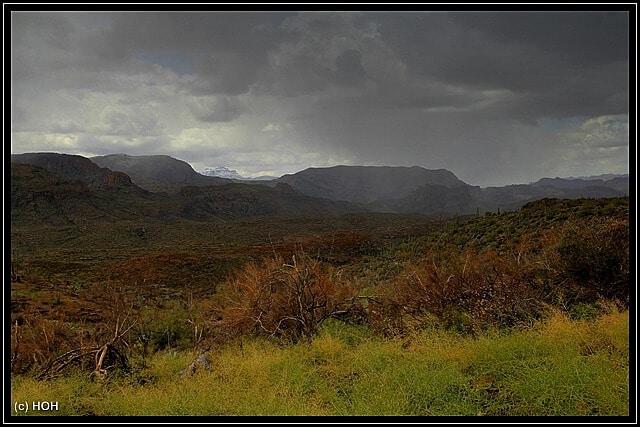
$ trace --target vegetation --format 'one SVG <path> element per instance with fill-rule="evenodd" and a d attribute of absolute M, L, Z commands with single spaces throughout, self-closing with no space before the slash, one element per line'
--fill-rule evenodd
<path fill-rule="evenodd" d="M 155 221 L 124 220 L 62 227 L 14 225 L 11 230 L 11 341 L 12 401 L 60 400 L 60 414 L 129 415 L 157 414 L 284 415 L 627 415 L 629 411 L 629 198 L 610 199 L 546 200 L 530 203 L 520 210 L 435 220 L 423 216 L 388 214 L 354 214 L 335 217 L 253 217 L 210 222 L 177 220 L 170 225 Z"/>
<path fill-rule="evenodd" d="M 237 345 L 220 346 L 209 353 L 211 368 L 187 377 L 180 373 L 195 355 L 191 352 L 161 351 L 153 356 L 145 369 L 138 369 L 125 376 L 113 376 L 104 382 L 91 381 L 87 376 L 76 373 L 46 383 L 26 376 L 15 377 L 12 383 L 12 400 L 21 402 L 36 399 L 60 403 L 56 415 L 398 415 L 535 416 L 545 415 L 620 416 L 629 414 L 628 363 L 628 314 L 611 309 L 596 320 L 573 320 L 557 311 L 535 327 L 500 331 L 488 331 L 475 338 L 437 329 L 424 330 L 401 339 L 373 338 L 364 327 L 332 322 L 325 323 L 312 341 L 284 347 L 263 339 L 246 340 L 241 348 Z"/>

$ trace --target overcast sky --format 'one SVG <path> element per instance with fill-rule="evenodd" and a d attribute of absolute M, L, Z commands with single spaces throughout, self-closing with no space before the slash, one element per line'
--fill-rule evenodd
<path fill-rule="evenodd" d="M 545 176 L 560 177 L 629 172 L 629 12 L 424 12 L 286 12 L 110 13 L 11 12 L 11 153 L 49 151 L 90 156 L 118 153 L 133 155 L 165 154 L 188 162 L 197 170 L 224 165 L 245 176 L 290 174 L 310 167 L 345 165 L 421 166 L 430 169 L 446 168 L 468 184 L 486 186 L 531 182 Z"/>

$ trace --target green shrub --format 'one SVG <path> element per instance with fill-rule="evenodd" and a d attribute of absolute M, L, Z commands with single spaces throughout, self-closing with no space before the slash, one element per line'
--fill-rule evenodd
<path fill-rule="evenodd" d="M 629 300 L 629 226 L 628 221 L 606 218 L 586 225 L 582 224 L 568 227 L 561 239 L 557 249 L 560 256 L 559 263 L 561 278 L 568 281 L 574 286 L 575 292 L 573 299 L 577 302 L 594 302 L 601 298 L 618 300 L 628 307 Z"/>

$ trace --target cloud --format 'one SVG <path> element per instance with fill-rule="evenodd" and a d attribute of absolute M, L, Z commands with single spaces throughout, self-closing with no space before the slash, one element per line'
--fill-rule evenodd
<path fill-rule="evenodd" d="M 623 147 L 628 146 L 629 138 L 629 122 L 627 116 L 601 116 L 589 119 L 582 124 L 579 130 L 583 135 L 584 144 L 590 147 Z"/>
<path fill-rule="evenodd" d="M 459 12 L 109 12 L 20 12 L 11 14 L 11 152 L 52 150 L 91 153 L 167 154 L 205 167 L 227 166 L 249 175 L 264 171 L 277 175 L 311 167 L 341 164 L 416 165 L 432 168 L 448 168 L 469 183 L 483 185 L 532 181 L 548 173 L 586 175 L 628 167 L 629 85 L 629 12 L 555 12 L 551 13 Z"/>
<path fill-rule="evenodd" d="M 396 63 L 391 52 L 380 41 L 376 25 L 368 14 L 356 13 L 341 14 L 323 13 L 300 13 L 285 20 L 282 25 L 282 33 L 289 38 L 269 52 L 269 69 L 256 86 L 258 91 L 271 94 L 291 97 L 309 95 L 332 89 L 333 84 L 340 86 L 364 84 L 368 80 L 384 84 L 390 80 L 395 80 L 395 73 L 401 73 L 402 66 Z"/>
<path fill-rule="evenodd" d="M 335 61 L 335 69 L 331 75 L 331 80 L 339 85 L 357 85 L 363 82 L 366 78 L 366 74 L 361 61 L 362 55 L 358 50 L 352 49 L 347 49 L 338 56 Z"/>
<path fill-rule="evenodd" d="M 496 42 L 524 46 L 530 46 L 548 55 L 552 55 L 561 61 L 570 61 L 581 65 L 590 64 L 597 64 L 602 61 L 611 62 L 626 61 L 628 57 L 629 39 L 629 13 L 612 11 L 595 12 L 591 11 L 575 12 L 533 12 L 522 12 L 482 13 L 454 13 L 450 14 L 452 20 L 486 35 Z"/>
<path fill-rule="evenodd" d="M 13 153 L 34 152 L 57 152 L 75 154 L 79 146 L 78 141 L 78 137 L 74 135 L 65 133 L 54 133 L 50 134 L 30 132 L 14 132 L 12 135 L 12 147 L 19 147 L 19 149 L 11 152 Z"/>
<path fill-rule="evenodd" d="M 105 127 L 104 134 L 111 135 L 126 135 L 149 136 L 159 135 L 159 119 L 156 113 L 149 107 L 119 105 L 115 106 L 106 106 L 103 110 L 101 116 L 102 123 Z"/>
<path fill-rule="evenodd" d="M 282 124 L 276 123 L 269 123 L 262 128 L 262 132 L 266 132 L 275 133 L 284 131 L 292 129 L 292 125 L 289 123 Z"/>
<path fill-rule="evenodd" d="M 199 121 L 208 122 L 229 122 L 234 120 L 240 116 L 246 109 L 240 100 L 237 98 L 226 96 L 210 96 L 206 97 L 188 97 L 187 104 L 190 110 Z"/>
<path fill-rule="evenodd" d="M 511 91 L 517 96 L 495 113 L 510 114 L 521 120 L 535 120 L 546 117 L 586 115 L 617 114 L 625 108 L 624 97 L 628 92 L 628 14 L 620 13 L 608 14 L 568 12 L 564 13 L 523 13 L 491 13 L 405 14 L 385 16 L 381 32 L 383 38 L 407 65 L 407 72 L 421 79 L 440 81 L 456 87 Z M 612 102 L 611 94 L 617 94 L 616 102 Z"/>
<path fill-rule="evenodd" d="M 629 117 L 625 115 L 612 116 L 608 115 L 579 120 L 575 119 L 550 122 L 546 123 L 549 132 L 544 136 L 546 143 L 541 157 L 545 163 L 546 176 L 558 176 L 563 177 L 574 176 L 597 175 L 605 173 L 629 173 Z"/>

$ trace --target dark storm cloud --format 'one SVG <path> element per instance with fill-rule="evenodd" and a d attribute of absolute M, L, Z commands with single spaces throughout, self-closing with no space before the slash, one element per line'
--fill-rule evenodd
<path fill-rule="evenodd" d="M 12 24 L 16 29 L 13 46 L 21 53 L 14 62 L 14 78 L 19 79 L 27 73 L 44 73 L 53 69 L 73 67 L 77 71 L 97 72 L 132 67 L 131 59 L 167 56 L 178 51 L 188 52 L 194 63 L 191 67 L 199 78 L 192 86 L 193 92 L 238 94 L 246 91 L 266 63 L 268 50 L 281 39 L 275 27 L 288 14 L 238 13 L 196 13 L 170 12 L 164 13 L 111 13 L 43 14 L 17 13 L 12 16 Z M 32 44 L 38 46 L 38 51 L 26 46 Z"/>
<path fill-rule="evenodd" d="M 366 77 L 366 73 L 361 62 L 362 55 L 358 50 L 352 49 L 347 49 L 336 58 L 335 63 L 335 69 L 330 78 L 339 85 L 354 85 L 362 82 Z"/>
<path fill-rule="evenodd" d="M 255 13 L 205 13 L 180 13 L 126 14 L 115 21 L 114 44 L 145 52 L 153 52 L 182 49 L 192 52 L 195 58 L 194 71 L 199 78 L 190 89 L 196 94 L 227 94 L 236 95 L 247 91 L 267 62 L 267 52 L 281 39 L 275 26 L 287 15 Z"/>
<path fill-rule="evenodd" d="M 301 13 L 284 20 L 281 28 L 282 34 L 288 39 L 269 52 L 269 67 L 265 74 L 261 76 L 254 89 L 259 93 L 288 97 L 311 95 L 327 90 L 332 90 L 334 86 L 361 86 L 369 81 L 382 81 L 394 84 L 397 76 L 389 74 L 380 76 L 380 72 L 387 66 L 388 52 L 383 52 L 385 46 L 380 46 L 375 29 L 374 16 L 363 13 Z"/>
<path fill-rule="evenodd" d="M 550 83 L 548 88 L 536 91 L 521 91 L 513 105 L 513 113 L 521 118 L 539 118 L 543 116 L 552 117 L 595 116 L 605 114 L 621 114 L 628 113 L 629 107 L 628 63 L 615 62 L 582 69 L 583 70 L 572 73 L 571 77 L 559 79 L 564 84 Z"/>
<path fill-rule="evenodd" d="M 478 30 L 500 43 L 505 42 L 533 46 L 562 60 L 567 60 L 582 65 L 595 64 L 606 62 L 627 61 L 629 54 L 629 14 L 621 12 L 503 12 L 499 13 L 454 13 L 450 15 L 452 20 L 470 28 Z"/>
<path fill-rule="evenodd" d="M 200 97 L 191 99 L 188 103 L 189 108 L 193 114 L 199 121 L 208 122 L 229 122 L 239 117 L 246 109 L 241 102 L 234 98 L 227 96 L 221 96 L 217 97 Z"/>
<path fill-rule="evenodd" d="M 408 72 L 425 79 L 433 79 L 458 86 L 479 89 L 502 89 L 511 91 L 516 95 L 508 105 L 504 105 L 504 112 L 511 111 L 518 118 L 531 120 L 546 116 L 562 116 L 604 114 L 616 114 L 625 108 L 625 96 L 628 92 L 628 13 L 590 13 L 572 12 L 536 13 L 528 12 L 500 13 L 460 13 L 436 14 L 424 13 L 392 15 L 383 19 L 380 32 L 407 65 Z M 611 105 L 612 96 L 616 99 L 616 105 Z"/>
<path fill-rule="evenodd" d="M 449 169 L 473 184 L 528 181 L 549 173 L 586 175 L 600 156 L 600 168 L 623 169 L 628 161 L 629 61 L 629 13 L 617 12 L 422 12 L 317 12 L 295 13 L 267 12 L 186 12 L 11 13 L 12 145 L 17 150 L 56 149 L 87 153 L 166 154 L 207 166 L 228 166 L 250 175 L 259 170 L 242 170 L 242 165 L 271 165 L 270 174 L 290 173 L 311 166 L 330 166 L 338 163 L 412 165 Z M 562 162 L 568 159 L 575 170 L 567 170 Z"/>

